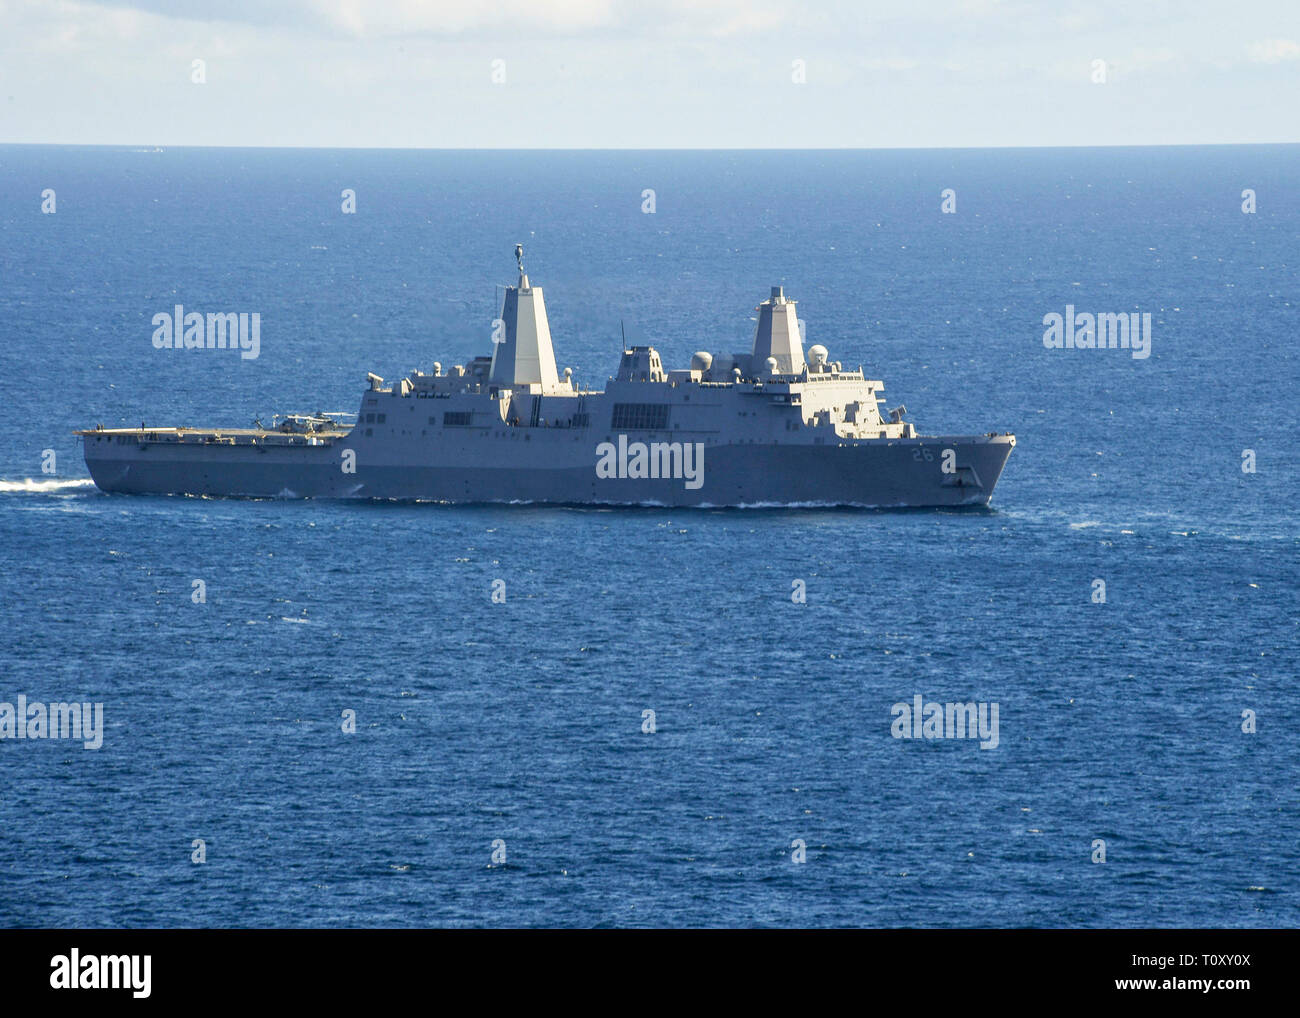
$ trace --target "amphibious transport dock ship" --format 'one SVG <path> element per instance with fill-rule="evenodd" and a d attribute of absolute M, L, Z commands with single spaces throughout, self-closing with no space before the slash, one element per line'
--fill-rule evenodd
<path fill-rule="evenodd" d="M 760 305 L 751 351 L 740 353 L 695 353 L 688 368 L 665 370 L 653 346 L 624 348 L 616 377 L 600 391 L 576 389 L 570 368 L 558 375 L 541 287 L 530 284 L 518 245 L 519 283 L 507 288 L 491 355 L 427 374 L 417 371 L 390 384 L 371 373 L 353 424 L 344 424 L 340 415 L 293 416 L 273 427 L 96 429 L 79 431 L 91 477 L 104 492 L 260 497 L 304 497 L 581 504 L 744 505 L 800 504 L 925 507 L 987 505 L 1016 440 L 1012 434 L 918 436 L 903 406 L 881 415 L 882 383 L 845 368 L 819 344 L 804 350 L 794 303 L 776 286 Z"/>

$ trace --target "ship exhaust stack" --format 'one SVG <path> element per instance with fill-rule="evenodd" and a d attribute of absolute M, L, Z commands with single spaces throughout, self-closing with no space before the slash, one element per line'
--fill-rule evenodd
<path fill-rule="evenodd" d="M 572 388 L 561 384 L 558 377 L 542 288 L 531 286 L 522 264 L 522 245 L 516 245 L 515 252 L 519 267 L 519 285 L 506 288 L 501 317 L 503 329 L 499 342 L 495 342 L 490 371 L 490 384 L 497 386 L 540 386 L 540 392 L 549 393 Z"/>
<path fill-rule="evenodd" d="M 771 289 L 771 297 L 756 308 L 758 320 L 753 343 L 751 364 L 756 368 L 767 363 L 770 357 L 776 360 L 776 374 L 801 374 L 806 366 L 796 313 L 796 302 L 785 298 L 782 287 L 774 285 Z"/>

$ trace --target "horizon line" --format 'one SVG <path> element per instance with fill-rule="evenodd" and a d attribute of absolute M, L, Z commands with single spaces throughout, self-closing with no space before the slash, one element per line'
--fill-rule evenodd
<path fill-rule="evenodd" d="M 1011 151 L 1073 151 L 1097 149 L 1226 148 L 1300 146 L 1300 141 L 1214 142 L 1104 143 L 1085 145 L 979 145 L 851 146 L 796 146 L 774 147 L 722 146 L 665 146 L 642 148 L 627 146 L 608 147 L 586 146 L 446 146 L 402 146 L 214 144 L 165 144 L 156 142 L 20 142 L 0 141 L 0 147 L 64 147 L 118 149 L 208 149 L 294 151 L 493 152 L 804 152 L 812 153 L 841 152 L 964 151 L 1006 150 Z"/>

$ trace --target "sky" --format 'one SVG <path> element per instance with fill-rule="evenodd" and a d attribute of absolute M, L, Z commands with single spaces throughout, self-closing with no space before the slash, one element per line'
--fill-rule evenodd
<path fill-rule="evenodd" d="M 1300 141 L 1300 0 L 1091 0 L 893 0 L 889 2 L 741 0 L 143 0 L 137 3 L 0 0 L 0 143 L 441 148 L 873 148 L 1270 143 Z"/>

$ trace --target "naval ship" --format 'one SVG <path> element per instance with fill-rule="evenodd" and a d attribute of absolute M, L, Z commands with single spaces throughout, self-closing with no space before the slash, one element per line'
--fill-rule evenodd
<path fill-rule="evenodd" d="M 746 353 L 696 352 L 686 368 L 665 370 L 657 349 L 645 344 L 623 349 L 617 373 L 601 391 L 576 388 L 569 368 L 558 374 L 542 290 L 524 272 L 522 247 L 517 244 L 518 282 L 506 287 L 490 355 L 427 374 L 418 370 L 390 383 L 371 372 L 356 415 L 293 415 L 249 428 L 144 427 L 78 430 L 93 481 L 104 492 L 276 498 L 316 497 L 473 503 L 492 502 L 608 505 L 721 506 L 818 505 L 881 507 L 986 506 L 1017 439 L 1011 434 L 918 435 L 903 406 L 881 413 L 883 383 L 832 360 L 825 345 L 804 347 L 795 303 L 777 285 L 759 306 L 752 346 Z"/>

